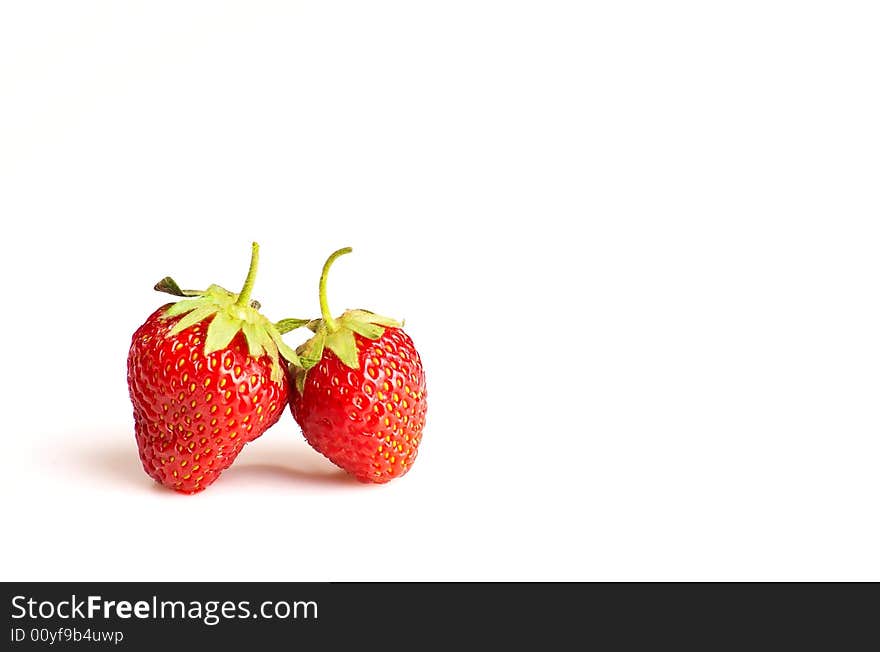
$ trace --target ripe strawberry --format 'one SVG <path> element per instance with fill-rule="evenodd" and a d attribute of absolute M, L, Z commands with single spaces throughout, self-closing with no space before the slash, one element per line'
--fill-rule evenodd
<path fill-rule="evenodd" d="M 134 410 L 136 440 L 145 471 L 158 482 L 177 491 L 192 494 L 206 489 L 233 461 L 245 444 L 255 439 L 279 419 L 288 398 L 288 382 L 279 362 L 279 353 L 293 365 L 300 364 L 297 356 L 281 339 L 281 334 L 305 322 L 301 320 L 284 320 L 275 325 L 258 312 L 259 304 L 249 301 L 258 263 L 258 245 L 253 243 L 250 269 L 242 291 L 237 295 L 214 284 L 204 291 L 182 291 L 170 277 L 162 280 L 154 289 L 187 298 L 157 309 L 134 334 L 128 358 L 128 387 Z"/>
<path fill-rule="evenodd" d="M 363 482 L 385 483 L 406 473 L 415 461 L 425 422 L 427 407 L 425 377 L 420 357 L 411 339 L 396 321 L 364 310 L 348 310 L 337 319 L 331 318 L 326 297 L 326 281 L 329 268 L 338 257 L 352 250 L 346 247 L 332 254 L 324 265 L 319 286 L 322 318 L 307 324 L 316 334 L 298 350 L 303 366 L 291 369 L 293 380 L 290 402 L 293 415 L 310 445 L 337 465 Z"/>

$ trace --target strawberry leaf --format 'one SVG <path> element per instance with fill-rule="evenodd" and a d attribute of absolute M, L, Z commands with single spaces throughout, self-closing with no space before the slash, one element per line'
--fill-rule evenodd
<path fill-rule="evenodd" d="M 165 318 L 169 318 L 184 314 L 208 305 L 203 297 L 196 299 L 185 299 L 177 302 L 170 306 L 163 316 Z"/>
<path fill-rule="evenodd" d="M 358 352 L 356 342 L 353 331 L 346 328 L 341 328 L 335 332 L 328 334 L 326 340 L 326 345 L 343 363 L 352 368 L 358 368 Z"/>
<path fill-rule="evenodd" d="M 321 360 L 325 346 L 326 340 L 326 330 L 320 330 L 317 334 L 302 346 L 300 352 L 300 358 L 303 368 L 307 370 L 312 368 Z"/>
<path fill-rule="evenodd" d="M 201 291 L 187 290 L 182 290 L 170 276 L 162 279 L 154 286 L 154 290 L 180 297 L 185 297 L 200 296 L 205 293 Z"/>
<path fill-rule="evenodd" d="M 301 368 L 297 368 L 295 372 L 295 385 L 300 394 L 304 393 L 305 382 L 306 378 L 306 370 Z"/>
<path fill-rule="evenodd" d="M 194 325 L 200 322 L 218 311 L 219 307 L 208 305 L 201 305 L 184 315 L 171 329 L 167 335 L 173 336 Z"/>
<path fill-rule="evenodd" d="M 242 321 L 230 315 L 224 311 L 219 311 L 211 321 L 208 328 L 205 344 L 205 356 L 209 354 L 227 347 L 235 336 L 242 326 Z"/>
<path fill-rule="evenodd" d="M 279 383 L 283 381 L 283 372 L 280 365 L 278 357 L 278 350 L 274 342 L 270 336 L 265 343 L 266 351 L 272 362 L 270 373 L 270 378 L 272 382 Z"/>
<path fill-rule="evenodd" d="M 273 348 L 272 338 L 269 333 L 265 325 L 264 325 L 256 329 L 257 340 L 263 349 L 267 352 L 271 351 Z"/>
<path fill-rule="evenodd" d="M 265 331 L 267 335 L 275 344 L 282 357 L 295 366 L 302 366 L 299 358 L 295 351 L 288 346 L 283 340 L 279 331 L 276 326 L 268 322 L 265 327 Z"/>
<path fill-rule="evenodd" d="M 343 316 L 348 316 L 351 320 L 391 327 L 400 327 L 401 323 L 396 320 L 362 309 L 356 310 L 348 310 Z"/>
<path fill-rule="evenodd" d="M 280 336 L 277 338 L 273 338 L 273 340 L 277 346 L 280 354 L 282 357 L 295 366 L 301 366 L 302 363 L 294 350 L 281 340 Z"/>
<path fill-rule="evenodd" d="M 275 327 L 280 334 L 285 334 L 301 327 L 309 323 L 310 320 L 306 319 L 299 319 L 287 318 L 279 321 L 274 324 Z"/>
<path fill-rule="evenodd" d="M 377 339 L 383 335 L 385 330 L 383 327 L 376 324 L 361 321 L 351 318 L 344 314 L 340 319 L 340 323 L 345 327 L 364 337 L 371 339 Z"/>
<path fill-rule="evenodd" d="M 233 299 L 237 297 L 237 295 L 222 287 L 216 284 L 211 284 L 205 292 L 204 295 L 217 299 Z"/>
<path fill-rule="evenodd" d="M 263 356 L 265 352 L 260 333 L 261 329 L 254 323 L 245 321 L 241 327 L 243 333 L 248 344 L 249 355 L 254 358 L 257 359 Z"/>

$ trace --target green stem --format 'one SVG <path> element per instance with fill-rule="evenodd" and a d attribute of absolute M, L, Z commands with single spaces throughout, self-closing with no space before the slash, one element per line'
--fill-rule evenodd
<path fill-rule="evenodd" d="M 259 244 L 253 241 L 252 246 L 251 258 L 249 270 L 243 286 L 238 296 L 236 303 L 237 306 L 242 307 L 248 306 L 251 294 L 256 277 L 259 259 Z"/>
<path fill-rule="evenodd" d="M 336 332 L 339 327 L 330 312 L 327 300 L 326 291 L 326 283 L 329 270 L 334 261 L 341 256 L 352 252 L 351 247 L 346 247 L 333 252 L 323 266 L 319 284 L 319 298 L 322 317 L 324 323 L 329 333 Z"/>

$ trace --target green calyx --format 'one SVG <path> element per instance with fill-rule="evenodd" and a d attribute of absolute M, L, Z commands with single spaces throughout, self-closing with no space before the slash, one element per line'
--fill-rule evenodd
<path fill-rule="evenodd" d="M 251 300 L 250 296 L 256 276 L 259 258 L 259 245 L 253 242 L 249 271 L 241 291 L 236 294 L 214 284 L 203 291 L 183 290 L 168 276 L 155 285 L 155 290 L 185 298 L 170 306 L 161 317 L 165 319 L 183 316 L 166 335 L 173 336 L 206 319 L 211 318 L 205 339 L 204 350 L 205 355 L 226 348 L 239 332 L 243 332 L 247 342 L 249 355 L 256 359 L 265 355 L 271 359 L 271 381 L 278 383 L 283 380 L 284 374 L 280 363 L 279 356 L 295 367 L 302 367 L 302 362 L 296 352 L 283 342 L 281 335 L 301 326 L 308 324 L 308 320 L 286 319 L 273 323 L 259 312 L 260 304 Z"/>
<path fill-rule="evenodd" d="M 304 324 L 316 334 L 297 349 L 301 364 L 294 370 L 295 382 L 299 391 L 303 393 L 307 372 L 321 360 L 325 349 L 329 349 L 347 366 L 353 369 L 359 369 L 358 353 L 355 333 L 369 339 L 378 339 L 385 333 L 385 327 L 401 327 L 401 323 L 393 319 L 379 315 L 366 310 L 347 310 L 337 318 L 333 318 L 328 307 L 326 286 L 329 269 L 337 258 L 352 251 L 349 246 L 332 253 L 324 264 L 319 284 L 319 300 L 322 317 Z"/>

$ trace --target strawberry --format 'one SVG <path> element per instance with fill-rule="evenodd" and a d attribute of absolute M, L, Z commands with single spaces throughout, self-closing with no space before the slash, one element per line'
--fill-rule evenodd
<path fill-rule="evenodd" d="M 292 365 L 300 364 L 296 353 L 282 342 L 281 333 L 303 324 L 305 320 L 284 320 L 274 325 L 258 311 L 259 303 L 249 301 L 258 263 L 258 244 L 253 244 L 250 268 L 243 289 L 237 295 L 214 284 L 204 291 L 184 291 L 169 277 L 159 282 L 154 289 L 185 298 L 157 309 L 133 335 L 127 367 L 129 393 L 134 409 L 135 435 L 145 473 L 167 487 L 186 494 L 198 493 L 216 480 L 246 445 L 279 420 L 288 399 L 288 381 L 279 361 L 279 353 Z"/>
<path fill-rule="evenodd" d="M 293 378 L 290 399 L 291 411 L 309 444 L 337 465 L 362 482 L 385 483 L 406 473 L 415 461 L 425 423 L 427 406 L 425 376 L 420 357 L 412 341 L 395 320 L 363 310 L 348 310 L 336 319 L 331 317 L 326 298 L 326 282 L 329 268 L 339 256 L 352 252 L 349 247 L 332 254 L 324 265 L 319 285 L 319 295 L 322 317 L 307 324 L 316 334 L 299 348 L 302 367 L 291 367 Z"/>

